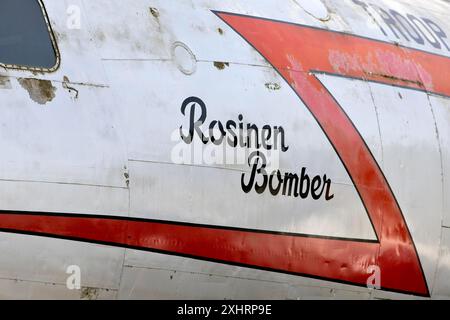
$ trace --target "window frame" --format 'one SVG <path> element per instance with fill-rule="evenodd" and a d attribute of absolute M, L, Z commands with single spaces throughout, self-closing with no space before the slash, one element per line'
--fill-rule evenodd
<path fill-rule="evenodd" d="M 55 54 L 56 61 L 54 66 L 50 68 L 38 67 L 29 66 L 13 64 L 7 64 L 0 62 L 0 67 L 7 69 L 40 72 L 45 72 L 49 73 L 54 72 L 60 68 L 61 58 L 60 54 L 55 35 L 51 26 L 49 18 L 43 2 L 43 0 L 36 0 L 41 8 L 41 12 L 44 18 L 45 23 L 49 34 L 53 50 Z"/>

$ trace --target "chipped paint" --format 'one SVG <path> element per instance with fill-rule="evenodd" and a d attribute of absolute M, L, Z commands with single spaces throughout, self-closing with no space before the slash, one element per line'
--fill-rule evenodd
<path fill-rule="evenodd" d="M 265 86 L 268 89 L 274 91 L 280 90 L 281 89 L 281 85 L 277 83 L 276 83 L 268 82 L 270 83 L 266 83 Z"/>
<path fill-rule="evenodd" d="M 228 62 L 224 62 L 216 61 L 213 63 L 215 67 L 219 70 L 223 70 L 227 67 L 229 67 L 229 63 Z"/>
<path fill-rule="evenodd" d="M 81 290 L 80 295 L 80 299 L 89 300 L 97 300 L 99 296 L 99 290 L 98 288 L 86 287 L 82 287 Z"/>
<path fill-rule="evenodd" d="M 67 76 L 64 76 L 63 78 L 62 87 L 67 90 L 73 99 L 77 99 L 79 95 L 79 91 L 73 87 L 68 84 L 72 84 L 71 83 Z"/>
<path fill-rule="evenodd" d="M 399 49 L 399 52 L 391 52 L 380 50 L 374 50 L 374 53 L 370 52 L 364 57 L 355 53 L 351 54 L 337 50 L 329 50 L 328 56 L 328 60 L 334 72 L 348 74 L 361 71 L 366 75 L 373 80 L 384 79 L 394 80 L 399 84 L 413 84 L 420 88 L 426 88 L 430 90 L 434 89 L 433 79 L 429 72 L 423 67 L 411 59 Z M 394 77 L 387 74 L 394 73 L 400 75 Z"/>
<path fill-rule="evenodd" d="M 150 14 L 155 18 L 158 19 L 160 15 L 160 14 L 157 8 L 151 7 L 148 9 L 150 10 Z"/>
<path fill-rule="evenodd" d="M 18 81 L 23 88 L 27 91 L 31 99 L 37 103 L 43 105 L 47 103 L 52 101 L 55 97 L 56 88 L 53 86 L 51 81 L 31 78 L 19 78 Z"/>
<path fill-rule="evenodd" d="M 130 178 L 129 171 L 126 165 L 124 168 L 124 175 L 125 181 L 127 188 L 129 188 L 130 182 Z"/>
<path fill-rule="evenodd" d="M 300 6 L 304 11 L 313 17 L 321 21 L 325 22 L 331 19 L 328 11 L 328 9 L 324 3 L 320 0 L 294 0 L 294 2 Z"/>

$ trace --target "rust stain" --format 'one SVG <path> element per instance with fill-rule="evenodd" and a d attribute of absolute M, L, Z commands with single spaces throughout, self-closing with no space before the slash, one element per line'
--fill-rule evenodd
<path fill-rule="evenodd" d="M 228 62 L 224 62 L 216 61 L 215 60 L 214 65 L 218 70 L 223 70 L 230 65 L 229 64 Z"/>
<path fill-rule="evenodd" d="M 44 105 L 48 102 L 52 101 L 55 97 L 55 93 L 56 89 L 52 84 L 52 82 L 48 80 L 43 80 L 31 78 L 19 78 L 18 81 L 23 88 L 29 93 L 30 98 L 34 101 L 39 104 Z"/>
<path fill-rule="evenodd" d="M 96 288 L 87 287 L 83 287 L 81 290 L 80 298 L 82 299 L 91 300 L 97 300 L 99 295 L 99 290 Z"/>
<path fill-rule="evenodd" d="M 424 87 L 424 84 L 420 81 L 411 80 L 397 77 L 390 75 L 383 74 L 379 73 L 368 72 L 364 71 L 364 73 L 371 77 L 377 77 L 386 79 L 397 82 L 401 82 L 409 84 L 413 84 L 420 87 Z"/>
<path fill-rule="evenodd" d="M 10 89 L 12 88 L 11 83 L 9 77 L 4 76 L 0 76 L 0 89 Z"/>

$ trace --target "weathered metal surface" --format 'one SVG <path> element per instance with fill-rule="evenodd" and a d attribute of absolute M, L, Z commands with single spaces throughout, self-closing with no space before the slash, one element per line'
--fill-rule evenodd
<path fill-rule="evenodd" d="M 4 68 L 0 69 L 0 147 L 4 151 L 0 163 L 0 240 L 0 297 L 45 298 L 287 298 L 402 298 L 415 297 L 450 298 L 448 275 L 450 161 L 450 43 L 449 4 L 440 0 L 390 1 L 329 0 L 280 2 L 265 0 L 240 2 L 219 0 L 135 1 L 125 9 L 119 0 L 45 0 L 45 6 L 61 58 L 59 68 L 46 73 Z M 274 176 L 263 189 L 264 179 L 248 164 L 249 152 L 236 162 L 215 162 L 211 154 L 221 151 L 208 128 L 231 125 L 267 129 L 285 140 L 275 157 Z M 323 192 L 316 198 L 311 183 L 306 191 L 288 188 L 293 174 L 319 182 Z M 66 289 L 67 266 L 81 267 L 81 290 Z M 380 267 L 380 291 L 366 288 L 373 266 Z M 198 121 L 204 103 L 203 125 L 192 132 L 193 143 L 188 144 L 192 114 Z M 200 159 L 179 159 L 186 149 L 200 150 Z M 79 29 L 68 23 L 73 13 L 79 12 Z M 182 106 L 193 95 L 196 103 Z M 234 138 L 228 133 L 223 139 L 227 144 Z M 209 143 L 202 143 L 200 130 Z M 258 176 L 252 186 L 251 175 Z"/>

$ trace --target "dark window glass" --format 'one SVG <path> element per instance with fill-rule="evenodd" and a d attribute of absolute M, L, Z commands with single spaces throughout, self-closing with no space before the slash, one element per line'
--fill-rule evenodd
<path fill-rule="evenodd" d="M 50 69 L 54 67 L 57 61 L 50 34 L 41 6 L 38 0 L 0 0 L 0 63 L 7 65 L 15 65 L 29 67 Z"/>

